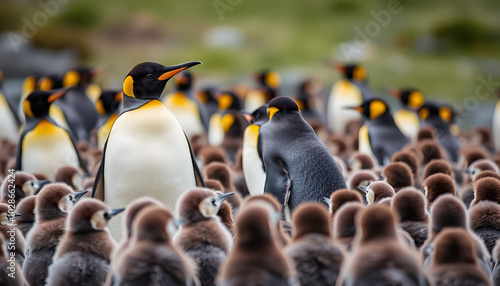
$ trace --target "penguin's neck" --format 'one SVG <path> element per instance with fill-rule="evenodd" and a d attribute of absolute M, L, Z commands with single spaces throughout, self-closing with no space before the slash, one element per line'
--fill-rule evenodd
<path fill-rule="evenodd" d="M 120 114 L 121 114 L 128 111 L 141 108 L 141 107 L 150 102 L 155 100 L 158 101 L 160 100 L 157 98 L 139 99 L 131 97 L 125 95 L 124 97 L 123 95 L 123 108 Z"/>

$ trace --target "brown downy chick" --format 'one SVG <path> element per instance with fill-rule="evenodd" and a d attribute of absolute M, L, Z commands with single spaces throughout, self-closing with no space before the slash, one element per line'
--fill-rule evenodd
<path fill-rule="evenodd" d="M 340 245 L 345 251 L 350 252 L 352 249 L 352 245 L 356 232 L 356 216 L 359 211 L 363 210 L 365 206 L 363 204 L 355 202 L 348 202 L 340 207 L 336 213 L 334 217 L 333 230 L 333 236 L 334 242 Z"/>
<path fill-rule="evenodd" d="M 202 188 L 195 188 L 184 193 L 179 199 L 177 203 L 176 210 L 179 218 L 185 221 L 174 238 L 174 244 L 178 245 L 197 263 L 199 270 L 198 277 L 201 285 L 215 285 L 215 280 L 221 264 L 226 258 L 232 246 L 232 237 L 228 230 L 221 222 L 217 215 L 222 202 L 235 193 L 221 194 L 211 190 Z"/>
<path fill-rule="evenodd" d="M 318 203 L 310 202 L 303 204 L 296 209 L 292 216 L 293 223 L 296 233 L 293 238 L 293 242 L 284 249 L 284 252 L 293 259 L 301 285 L 335 285 L 343 258 L 343 254 L 339 247 L 332 243 L 332 238 L 329 215 L 324 205 Z"/>
<path fill-rule="evenodd" d="M 234 223 L 231 204 L 230 205 L 227 201 L 223 201 L 217 214 L 217 216 L 222 220 L 220 221 L 224 224 L 234 238 L 235 232 Z M 211 179 L 207 179 L 206 181 L 205 179 L 205 186 L 206 188 L 214 190 L 214 191 L 224 193 L 222 185 L 219 181 Z"/>
<path fill-rule="evenodd" d="M 385 178 L 386 182 L 390 184 L 394 189 L 396 193 L 402 188 L 410 186 L 413 186 L 413 178 L 412 173 L 410 168 L 407 164 L 399 162 L 391 163 L 384 168 L 383 173 L 383 177 Z"/>
<path fill-rule="evenodd" d="M 428 177 L 423 183 L 424 191 L 425 195 L 427 199 L 428 208 L 430 208 L 435 200 L 440 196 L 444 194 L 451 194 L 454 196 L 456 196 L 455 184 L 453 179 L 449 176 L 441 173 L 437 173 Z"/>
<path fill-rule="evenodd" d="M 356 202 L 363 203 L 362 197 L 361 196 L 358 192 L 350 190 L 345 189 L 341 189 L 336 191 L 332 193 L 328 201 L 330 217 L 330 218 L 332 222 L 335 215 L 335 214 L 341 206 L 348 202 Z"/>
<path fill-rule="evenodd" d="M 407 164 L 411 171 L 413 180 L 413 186 L 417 188 L 421 188 L 421 184 L 419 176 L 419 160 L 417 156 L 411 152 L 409 151 L 399 151 L 401 152 L 397 152 L 392 156 L 391 161 L 392 163 L 399 162 Z"/>
<path fill-rule="evenodd" d="M 425 278 L 422 270 L 414 253 L 410 251 L 399 241 L 396 229 L 395 219 L 390 209 L 385 206 L 375 205 L 365 208 L 357 217 L 357 224 L 360 230 L 356 235 L 352 255 L 347 258 L 342 270 L 338 285 L 425 285 Z"/>
<path fill-rule="evenodd" d="M 13 224 L 14 220 L 14 210 L 12 206 L 6 204 L 0 203 L 0 231 L 9 242 L 9 249 L 11 254 L 15 253 L 14 259 L 22 266 L 24 261 L 27 248 L 25 239 L 23 235 L 19 229 Z"/>
<path fill-rule="evenodd" d="M 125 209 L 111 209 L 100 200 L 87 198 L 81 201 L 72 209 L 67 221 L 67 229 L 60 242 L 48 271 L 47 285 L 89 285 L 102 285 L 105 281 L 110 269 L 110 265 L 111 255 L 116 246 L 116 242 L 111 237 L 106 227 L 109 220 Z"/>
<path fill-rule="evenodd" d="M 60 182 L 65 183 L 70 186 L 73 190 L 82 190 L 83 188 L 83 176 L 77 168 L 70 166 L 62 166 L 64 167 L 59 168 L 56 173 L 54 177 L 54 181 L 56 182 Z"/>
<path fill-rule="evenodd" d="M 468 213 L 469 215 L 469 224 L 470 228 L 476 235 L 482 239 L 491 256 L 496 242 L 500 237 L 500 205 L 497 203 L 489 201 L 480 201 L 469 209 Z"/>
<path fill-rule="evenodd" d="M 440 233 L 436 238 L 435 248 L 436 249 L 429 268 L 426 272 L 430 286 L 439 285 L 468 285 L 487 286 L 492 285 L 489 277 L 482 272 L 475 254 L 473 242 L 467 231 L 461 228 L 447 228 Z"/>
<path fill-rule="evenodd" d="M 36 221 L 33 227 L 27 235 L 28 254 L 23 265 L 23 269 L 26 280 L 31 286 L 40 286 L 45 285 L 49 267 L 53 260 L 52 259 L 61 238 L 64 235 L 66 227 L 66 218 L 73 206 L 87 191 L 75 192 L 66 184 L 58 183 L 45 185 L 37 196 L 36 201 Z"/>
<path fill-rule="evenodd" d="M 386 198 L 390 198 L 394 196 L 395 195 L 395 191 L 393 187 L 388 183 L 383 181 L 376 181 L 365 187 L 361 187 L 362 190 L 365 191 L 368 204 L 372 204 L 377 203 L 383 199 Z"/>
<path fill-rule="evenodd" d="M 36 196 L 29 196 L 25 198 L 17 205 L 15 213 L 16 219 L 14 222 L 25 238 L 26 238 L 29 231 L 33 226 L 36 220 L 35 214 Z"/>
<path fill-rule="evenodd" d="M 354 190 L 361 194 L 363 198 L 365 201 L 364 197 L 365 193 L 359 188 L 364 186 L 365 187 L 369 185 L 371 183 L 379 179 L 378 175 L 373 171 L 371 170 L 358 170 L 360 171 L 351 172 L 351 174 L 347 180 L 346 182 L 349 190 Z"/>
<path fill-rule="evenodd" d="M 421 165 L 425 165 L 427 164 L 432 160 L 441 159 L 445 159 L 443 152 L 440 145 L 436 141 L 430 140 L 425 140 L 421 142 L 420 142 L 418 146 L 417 147 L 422 157 Z"/>
<path fill-rule="evenodd" d="M 426 203 L 426 199 L 420 191 L 408 189 L 403 189 L 394 196 L 392 200 L 392 210 L 398 215 L 400 227 L 408 233 L 412 237 L 416 247 L 419 249 L 428 237 L 428 217 Z"/>
<path fill-rule="evenodd" d="M 423 181 L 433 174 L 440 173 L 453 177 L 453 171 L 452 167 L 449 162 L 443 159 L 435 159 L 437 160 L 432 160 L 427 164 L 425 166 L 423 172 L 422 179 Z"/>
<path fill-rule="evenodd" d="M 10 251 L 8 249 L 8 240 L 4 236 L 4 235 L 0 233 L 0 266 L 2 270 L 0 273 L 0 285 L 9 286 L 21 286 L 26 285 L 21 267 L 19 263 L 10 255 Z"/>
<path fill-rule="evenodd" d="M 132 230 L 132 235 L 130 239 L 129 246 L 125 249 L 119 259 L 113 263 L 112 269 L 113 275 L 116 279 L 113 285 L 169 285 L 173 286 L 190 285 L 188 286 L 197 285 L 196 275 L 197 267 L 193 260 L 187 255 L 177 246 L 173 242 L 173 236 L 177 228 L 177 223 L 172 214 L 165 208 L 154 204 L 150 204 L 139 211 L 136 217 L 133 221 Z"/>
<path fill-rule="evenodd" d="M 218 285 L 235 286 L 244 285 L 248 286 L 269 285 L 277 286 L 300 285 L 296 282 L 295 269 L 292 260 L 283 254 L 276 242 L 274 232 L 280 216 L 279 212 L 273 219 L 269 215 L 269 211 L 260 205 L 249 205 L 245 204 L 236 220 L 236 234 L 234 243 L 234 247 L 228 258 L 222 266 L 218 278 Z"/>
<path fill-rule="evenodd" d="M 348 160 L 348 165 L 351 172 L 353 172 L 366 169 L 372 169 L 377 165 L 373 157 L 367 154 L 360 153 L 356 153 L 350 156 L 352 157 Z"/>
<path fill-rule="evenodd" d="M 28 196 L 37 194 L 41 189 L 45 185 L 51 181 L 43 180 L 41 181 L 32 175 L 24 172 L 16 172 L 11 176 L 7 176 L 2 183 L 1 188 L 1 199 L 0 203 L 13 204 L 8 201 L 14 199 L 14 204 L 16 207 L 20 200 Z M 15 191 L 9 186 L 14 186 Z"/>
<path fill-rule="evenodd" d="M 500 181 L 495 178 L 490 177 L 486 177 L 479 180 L 474 183 L 474 199 L 471 204 L 471 208 L 477 204 L 482 201 L 490 201 L 495 203 L 500 204 Z"/>
<path fill-rule="evenodd" d="M 224 188 L 223 193 L 230 193 L 232 192 L 236 194 L 228 199 L 228 202 L 232 205 L 234 213 L 238 211 L 237 210 L 240 206 L 242 198 L 240 194 L 235 192 L 236 190 L 232 182 L 231 177 L 231 172 L 229 168 L 226 164 L 218 162 L 212 162 L 204 167 L 205 178 L 210 179 L 218 180 Z"/>

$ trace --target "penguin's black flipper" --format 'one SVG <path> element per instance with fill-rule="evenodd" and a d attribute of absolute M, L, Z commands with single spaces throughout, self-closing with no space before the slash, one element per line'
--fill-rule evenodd
<path fill-rule="evenodd" d="M 104 176 L 103 171 L 104 173 L 105 154 L 107 145 L 107 139 L 103 148 L 103 154 L 102 158 L 94 183 L 91 197 L 94 198 L 104 201 L 104 196 L 105 195 L 104 188 Z"/>
<path fill-rule="evenodd" d="M 19 137 L 17 149 L 16 158 L 15 170 L 17 171 L 21 171 L 22 169 L 22 161 L 21 163 L 22 157 L 22 153 L 23 149 L 22 148 L 23 144 L 23 140 L 26 134 L 34 128 L 38 122 L 38 121 L 27 119 L 25 123 L 25 125 Z"/>
<path fill-rule="evenodd" d="M 284 210 L 284 205 L 285 206 L 289 197 L 289 192 L 291 184 L 291 181 L 288 175 L 288 171 L 286 170 L 286 166 L 282 159 L 277 156 L 269 156 L 265 158 L 264 162 L 266 169 L 266 175 L 267 173 L 264 189 L 264 193 L 268 193 L 271 194 L 277 198 Z"/>
<path fill-rule="evenodd" d="M 195 159 L 195 156 L 190 144 L 189 140 L 186 135 L 185 133 L 186 142 L 187 142 L 191 157 L 194 173 L 195 176 L 196 186 L 201 187 L 205 187 L 205 183 L 204 182 L 203 177 L 197 163 Z"/>

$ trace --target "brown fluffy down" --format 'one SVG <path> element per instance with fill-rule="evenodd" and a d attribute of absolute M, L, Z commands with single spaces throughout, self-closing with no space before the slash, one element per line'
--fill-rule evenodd
<path fill-rule="evenodd" d="M 331 212 L 330 214 L 332 218 L 340 207 L 346 203 L 349 202 L 362 202 L 362 198 L 360 194 L 358 192 L 350 190 L 345 189 L 341 189 L 336 191 L 331 194 L 330 198 L 331 206 L 330 208 Z"/>
<path fill-rule="evenodd" d="M 428 177 L 422 184 L 427 188 L 427 196 L 428 204 L 432 203 L 440 196 L 444 194 L 449 193 L 455 197 L 456 193 L 454 181 L 450 176 L 444 174 L 438 173 Z"/>
<path fill-rule="evenodd" d="M 409 189 L 404 189 L 397 193 L 393 198 L 391 207 L 398 215 L 400 222 L 409 221 L 418 221 L 426 223 L 428 222 L 428 215 L 426 211 L 426 200 L 422 193 L 418 191 Z"/>
<path fill-rule="evenodd" d="M 471 205 L 472 207 L 481 201 L 492 201 L 500 204 L 500 181 L 494 178 L 487 177 L 476 181 L 474 185 L 475 193 L 475 198 Z"/>
<path fill-rule="evenodd" d="M 437 173 L 442 173 L 451 176 L 453 175 L 453 171 L 451 166 L 449 162 L 447 160 L 441 159 L 434 159 L 436 160 L 432 160 L 427 164 L 425 165 L 422 177 L 422 180 L 424 180 L 430 176 Z"/>
<path fill-rule="evenodd" d="M 480 227 L 493 227 L 498 230 L 500 230 L 500 205 L 494 202 L 486 201 L 481 201 L 474 206 L 469 209 L 469 215 L 470 229 L 474 230 Z"/>

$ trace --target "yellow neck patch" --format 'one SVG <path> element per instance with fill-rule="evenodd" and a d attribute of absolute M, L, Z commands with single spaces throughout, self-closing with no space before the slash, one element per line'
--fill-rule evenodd
<path fill-rule="evenodd" d="M 426 120 L 428 117 L 429 116 L 429 112 L 428 108 L 424 108 L 420 110 L 419 113 L 420 117 L 424 120 Z"/>
<path fill-rule="evenodd" d="M 410 93 L 408 100 L 408 106 L 412 108 L 420 108 L 423 104 L 425 100 L 424 96 L 421 92 L 417 91 L 412 91 L 414 92 Z"/>
<path fill-rule="evenodd" d="M 265 79 L 266 84 L 270 87 L 274 89 L 278 88 L 279 87 L 281 83 L 281 79 L 278 73 L 274 72 L 270 72 L 266 74 Z"/>
<path fill-rule="evenodd" d="M 36 81 L 34 77 L 33 76 L 29 76 L 24 80 L 23 85 L 23 95 L 26 95 L 30 93 L 34 90 L 35 90 L 36 86 Z"/>
<path fill-rule="evenodd" d="M 304 109 L 304 105 L 303 101 L 299 99 L 296 99 L 294 100 L 297 105 L 299 110 L 302 111 Z"/>
<path fill-rule="evenodd" d="M 176 93 L 172 94 L 170 100 L 169 100 L 172 105 L 178 105 L 182 106 L 187 104 L 188 100 L 187 96 L 182 92 L 174 92 Z"/>
<path fill-rule="evenodd" d="M 218 104 L 220 110 L 225 110 L 229 108 L 233 102 L 233 99 L 231 95 L 227 94 L 223 94 L 219 97 L 219 101 Z"/>
<path fill-rule="evenodd" d="M 76 85 L 80 80 L 80 76 L 78 73 L 78 72 L 71 70 L 65 74 L 63 81 L 63 86 L 66 87 L 70 87 Z"/>
<path fill-rule="evenodd" d="M 257 146 L 258 142 L 259 131 L 260 127 L 258 125 L 252 124 L 250 125 L 249 125 L 245 131 L 245 140 L 248 140 L 248 142 L 251 142 L 252 146 Z"/>
<path fill-rule="evenodd" d="M 25 115 L 31 118 L 33 118 L 35 117 L 33 113 L 32 114 L 31 105 L 30 101 L 26 100 L 25 100 L 23 104 L 23 110 Z"/>
<path fill-rule="evenodd" d="M 197 92 L 196 95 L 199 101 L 204 104 L 208 101 L 208 95 L 204 92 Z"/>
<path fill-rule="evenodd" d="M 53 83 L 52 79 L 51 79 L 47 77 L 43 77 L 39 82 L 39 86 L 40 90 L 48 91 L 53 89 Z"/>
<path fill-rule="evenodd" d="M 453 114 L 451 109 L 447 107 L 442 107 L 440 108 L 439 109 L 439 115 L 444 121 L 448 123 L 451 122 Z"/>
<path fill-rule="evenodd" d="M 101 101 L 100 99 L 96 102 L 95 107 L 99 114 L 105 115 L 106 114 L 105 110 L 103 106 L 102 99 Z"/>
<path fill-rule="evenodd" d="M 224 133 L 226 133 L 228 131 L 235 121 L 235 119 L 233 115 L 231 114 L 227 114 L 222 117 L 222 125 Z"/>
<path fill-rule="evenodd" d="M 276 113 L 280 110 L 279 109 L 275 107 L 269 107 L 268 110 L 269 119 L 270 121 L 275 114 Z"/>
<path fill-rule="evenodd" d="M 130 75 L 126 77 L 123 83 L 123 90 L 124 94 L 130 97 L 136 98 L 135 97 L 135 95 L 133 91 L 134 84 L 134 80 L 133 79 Z"/>
<path fill-rule="evenodd" d="M 357 81 L 364 81 L 366 78 L 366 72 L 364 68 L 362 67 L 355 67 L 353 73 L 353 79 Z"/>
<path fill-rule="evenodd" d="M 370 119 L 375 119 L 379 117 L 386 112 L 387 108 L 385 104 L 382 102 L 378 100 L 375 100 L 371 102 L 369 106 L 369 111 Z"/>

